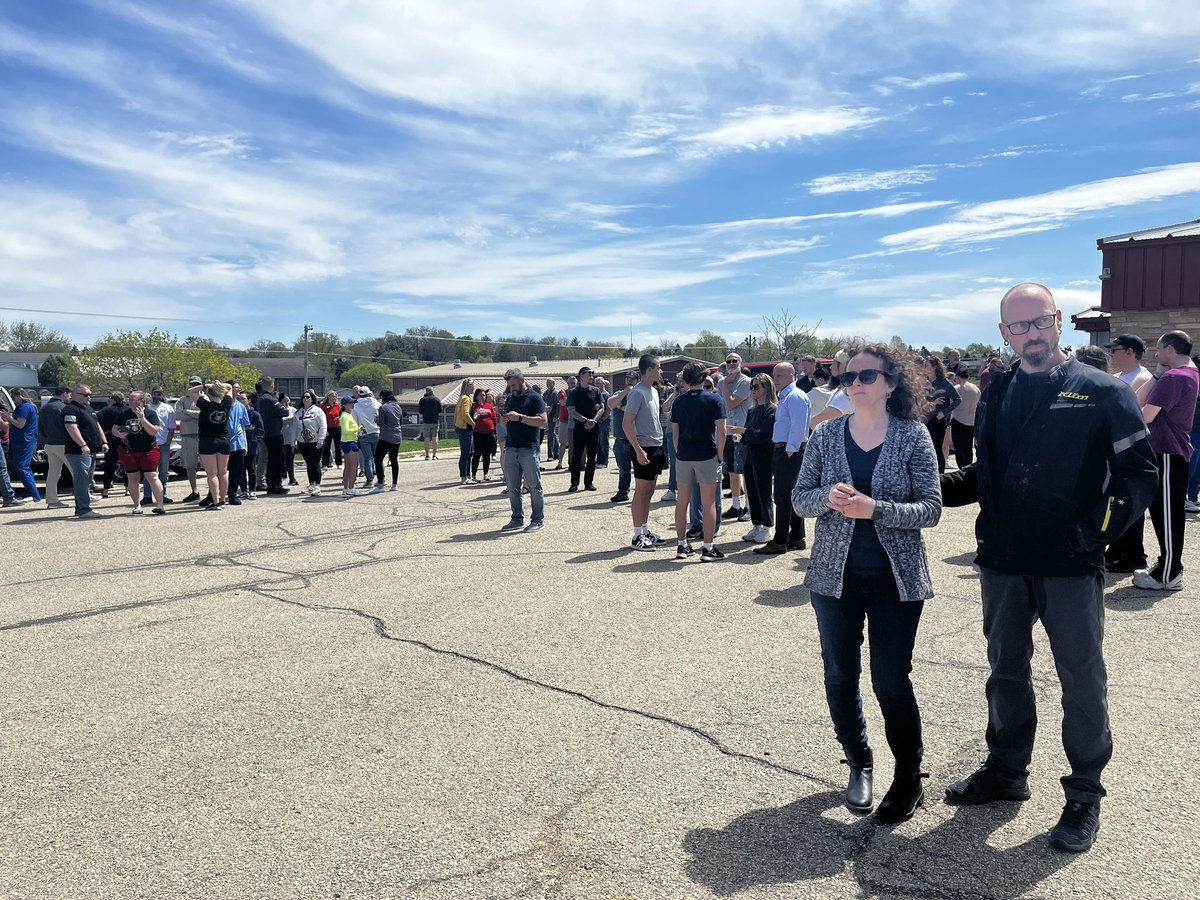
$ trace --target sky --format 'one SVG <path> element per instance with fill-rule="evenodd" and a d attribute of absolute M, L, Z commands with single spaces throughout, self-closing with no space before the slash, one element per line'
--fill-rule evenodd
<path fill-rule="evenodd" d="M 1200 218 L 1200 2 L 1196 0 L 1001 0 L 987 5 L 957 0 L 518 0 L 246 0 L 181 4 L 145 0 L 8 0 L 0 15 L 0 319 L 36 319 L 84 344 L 112 330 L 159 327 L 237 347 L 261 339 L 294 341 L 305 324 L 355 340 L 427 324 L 474 336 L 563 336 L 639 346 L 692 339 L 702 327 L 739 341 L 782 313 L 823 335 L 899 336 L 918 346 L 995 342 L 998 299 L 1008 285 L 1032 279 L 1052 288 L 1065 317 L 1099 303 L 1100 237 Z M 1068 323 L 1064 344 L 1082 342 Z"/>

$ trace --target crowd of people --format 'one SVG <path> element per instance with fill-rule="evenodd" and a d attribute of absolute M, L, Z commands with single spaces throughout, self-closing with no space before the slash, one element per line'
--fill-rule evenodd
<path fill-rule="evenodd" d="M 1132 574 L 1135 589 L 1181 591 L 1185 513 L 1200 511 L 1200 373 L 1189 335 L 1173 330 L 1156 339 L 1157 374 L 1141 364 L 1147 343 L 1132 333 L 1070 355 L 1059 346 L 1063 318 L 1047 288 L 1026 282 L 1007 291 L 999 305 L 999 331 L 1014 360 L 989 359 L 977 386 L 957 356 L 922 358 L 888 343 L 843 348 L 827 369 L 810 356 L 776 364 L 770 374 L 747 375 L 739 353 L 729 353 L 715 374 L 699 362 L 685 365 L 673 385 L 655 355 L 644 354 L 616 393 L 586 365 L 561 390 L 551 378 L 542 391 L 510 368 L 499 396 L 465 378 L 454 414 L 460 485 L 488 482 L 497 458 L 512 513 L 501 531 L 538 532 L 546 526 L 542 472 L 568 464 L 569 492 L 595 491 L 611 445 L 618 472 L 613 503 L 630 502 L 633 551 L 654 551 L 671 541 L 651 528 L 652 501 L 665 474 L 664 501 L 673 502 L 675 559 L 712 562 L 726 557 L 716 540 L 724 523 L 749 522 L 744 538 L 763 557 L 808 549 L 805 519 L 813 519 L 813 545 L 805 576 L 819 629 L 828 709 L 850 773 L 844 799 L 850 809 L 889 821 L 905 821 L 924 801 L 922 720 L 910 676 L 923 604 L 935 594 L 921 530 L 937 526 L 944 506 L 978 504 L 977 545 L 989 665 L 987 757 L 977 771 L 945 789 L 945 802 L 965 805 L 1025 799 L 1037 718 L 1029 663 L 1035 622 L 1046 628 L 1063 691 L 1063 743 L 1071 771 L 1062 780 L 1066 804 L 1050 835 L 1053 846 L 1070 852 L 1090 849 L 1099 828 L 1102 773 L 1112 754 L 1103 643 L 1105 573 Z M 397 487 L 402 414 L 393 394 L 358 386 L 342 397 L 305 392 L 296 406 L 265 376 L 250 394 L 234 384 L 192 378 L 184 397 L 170 405 L 161 389 L 118 394 L 97 415 L 88 386 L 60 387 L 40 412 L 21 390 L 0 419 L 27 502 L 42 502 L 29 465 L 40 434 L 50 463 L 46 505 L 63 509 L 56 487 L 62 464 L 72 469 L 76 517 L 92 518 L 92 491 L 108 496 L 119 460 L 134 514 L 165 513 L 170 435 L 178 426 L 190 493 L 181 500 L 215 510 L 295 486 L 294 457 L 304 459 L 308 494 L 320 494 L 324 470 L 341 465 L 341 491 L 355 497 L 360 473 L 370 494 Z M 860 647 L 869 634 L 871 680 L 895 765 L 891 785 L 876 807 L 873 792 L 874 757 L 862 708 Z M 437 459 L 437 401 L 428 390 L 421 406 L 425 459 Z M 1145 548 L 1144 519 L 1148 510 L 1158 547 L 1153 565 Z M 0 468 L 4 506 L 17 503 L 6 466 Z M 197 475 L 202 466 L 208 495 L 201 498 Z M 103 460 L 101 486 L 94 485 L 97 461 Z M 723 483 L 732 503 L 721 510 Z"/>

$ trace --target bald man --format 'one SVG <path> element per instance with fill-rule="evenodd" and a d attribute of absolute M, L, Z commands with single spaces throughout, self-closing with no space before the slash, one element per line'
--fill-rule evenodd
<path fill-rule="evenodd" d="M 946 789 L 946 803 L 964 805 L 1030 798 L 1027 781 L 1037 721 L 1030 661 L 1033 651 L 1032 628 L 1039 618 L 1048 635 L 1063 691 L 1063 744 L 1072 772 L 1061 780 L 1067 800 L 1062 815 L 1050 833 L 1050 843 L 1060 851 L 1088 851 L 1098 831 L 1100 799 L 1106 794 L 1099 777 L 1112 756 L 1103 645 L 1104 546 L 1142 515 L 1155 492 L 1157 469 L 1134 393 L 1114 377 L 1067 357 L 1058 345 L 1063 319 L 1048 288 L 1027 282 L 1009 289 L 1000 302 L 1000 334 L 1021 361 L 1017 367 L 994 376 L 976 412 L 977 463 L 942 477 L 943 502 L 948 506 L 979 502 L 977 532 L 985 633 L 991 672 L 985 688 L 989 711 L 987 760 L 974 774 Z"/>

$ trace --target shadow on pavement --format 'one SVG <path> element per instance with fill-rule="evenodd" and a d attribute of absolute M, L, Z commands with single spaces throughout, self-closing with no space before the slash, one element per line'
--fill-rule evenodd
<path fill-rule="evenodd" d="M 1162 600 L 1174 596 L 1177 592 L 1145 590 L 1134 587 L 1130 583 L 1122 587 L 1106 591 L 1104 599 L 1105 607 L 1110 610 L 1125 612 L 1136 612 L 1149 610 Z M 1117 578 L 1129 578 L 1126 574 Z"/>
<path fill-rule="evenodd" d="M 609 549 L 591 552 L 568 558 L 563 561 L 569 564 L 586 564 L 592 562 L 603 561 L 613 559 L 627 554 L 633 551 L 627 546 L 620 546 Z"/>
<path fill-rule="evenodd" d="M 863 896 L 908 896 L 951 899 L 969 896 L 990 896 L 998 886 L 1004 896 L 1022 896 L 1078 856 L 1053 851 L 1043 832 L 1014 847 L 999 850 L 986 843 L 989 835 L 1019 814 L 1018 803 L 995 804 L 985 807 L 959 807 L 952 818 L 916 838 L 899 833 L 896 826 L 882 825 L 870 817 L 843 824 L 822 814 L 842 805 L 841 792 L 822 792 L 780 807 L 755 810 L 738 817 L 723 829 L 694 829 L 685 836 L 682 848 L 691 856 L 684 868 L 688 877 L 720 896 L 730 896 L 758 885 L 781 885 L 848 874 L 856 878 Z"/>
<path fill-rule="evenodd" d="M 812 603 L 809 591 L 800 585 L 796 587 L 782 590 L 764 590 L 752 601 L 758 605 L 779 608 L 791 608 L 804 606 Z"/>
<path fill-rule="evenodd" d="M 500 531 L 499 526 L 492 530 L 473 533 L 453 535 L 437 542 L 441 544 L 449 544 L 465 542 L 474 542 L 498 540 L 513 535 L 523 533 L 517 530 L 511 531 Z"/>

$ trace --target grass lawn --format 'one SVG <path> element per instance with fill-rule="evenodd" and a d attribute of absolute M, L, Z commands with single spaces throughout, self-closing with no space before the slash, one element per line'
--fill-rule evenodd
<path fill-rule="evenodd" d="M 406 440 L 402 441 L 398 451 L 402 453 L 419 451 L 423 451 L 424 445 L 420 439 L 414 440 Z M 447 450 L 453 450 L 457 452 L 459 444 L 457 438 L 441 438 L 438 443 L 438 450 L 439 454 Z"/>

